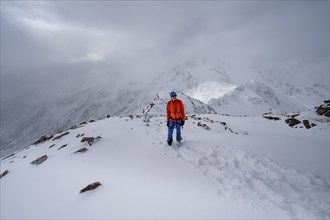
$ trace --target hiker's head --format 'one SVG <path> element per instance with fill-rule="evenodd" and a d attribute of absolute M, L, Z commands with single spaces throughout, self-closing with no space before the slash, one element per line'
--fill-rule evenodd
<path fill-rule="evenodd" d="M 173 101 L 176 100 L 177 95 L 173 90 L 170 94 L 171 98 Z"/>

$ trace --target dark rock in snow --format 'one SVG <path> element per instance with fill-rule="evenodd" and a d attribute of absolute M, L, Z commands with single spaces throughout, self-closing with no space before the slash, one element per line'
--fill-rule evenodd
<path fill-rule="evenodd" d="M 13 153 L 1 159 L 4 160 L 11 157 L 15 155 L 15 153 Z"/>
<path fill-rule="evenodd" d="M 95 120 L 91 120 L 88 122 L 92 123 L 90 122 L 95 122 Z"/>
<path fill-rule="evenodd" d="M 95 138 L 93 137 L 86 137 L 82 138 L 81 142 L 87 142 L 90 146 L 96 141 L 102 138 L 99 136 Z"/>
<path fill-rule="evenodd" d="M 295 117 L 300 115 L 298 112 L 297 114 L 289 115 L 287 115 L 287 117 L 294 118 L 295 118 Z"/>
<path fill-rule="evenodd" d="M 48 159 L 48 157 L 49 156 L 45 155 L 43 156 L 42 156 L 31 162 L 31 164 L 38 165 L 42 163 Z"/>
<path fill-rule="evenodd" d="M 55 144 L 54 144 L 50 146 L 48 147 L 51 148 L 55 146 Z"/>
<path fill-rule="evenodd" d="M 38 140 L 33 143 L 33 145 L 41 144 L 42 143 L 51 139 L 52 137 L 53 139 L 53 135 L 48 136 L 46 135 L 42 136 L 38 139 Z"/>
<path fill-rule="evenodd" d="M 319 106 L 316 111 L 318 113 L 316 114 L 322 115 L 326 113 L 329 109 L 325 108 L 326 107 Z"/>
<path fill-rule="evenodd" d="M 309 123 L 309 120 L 303 120 L 303 123 L 306 128 L 306 129 L 310 129 L 311 127 Z"/>
<path fill-rule="evenodd" d="M 93 190 L 101 185 L 101 183 L 99 182 L 95 182 L 91 184 L 90 184 L 81 190 L 80 189 L 80 193 L 83 193 L 87 191 Z"/>
<path fill-rule="evenodd" d="M 85 148 L 82 148 L 78 150 L 75 152 L 73 153 L 83 153 L 87 151 L 88 151 L 88 149 L 84 147 Z"/>
<path fill-rule="evenodd" d="M 323 115 L 325 116 L 330 117 L 330 110 L 328 111 Z"/>
<path fill-rule="evenodd" d="M 302 122 L 294 118 L 289 118 L 284 121 L 288 124 L 288 125 L 292 127 Z"/>
<path fill-rule="evenodd" d="M 262 117 L 270 120 L 276 120 L 274 121 L 279 120 L 281 119 L 279 117 L 271 116 L 264 116 Z"/>
<path fill-rule="evenodd" d="M 80 137 L 84 136 L 84 133 L 80 134 L 77 134 L 76 138 L 77 136 L 77 138 Z"/>
<path fill-rule="evenodd" d="M 105 116 L 108 118 L 110 118 L 110 115 Z"/>
<path fill-rule="evenodd" d="M 210 130 L 210 127 L 205 124 L 204 124 L 200 122 L 198 122 L 197 125 L 198 126 L 202 127 L 207 130 Z"/>
<path fill-rule="evenodd" d="M 70 128 L 72 130 L 82 127 L 80 126 L 75 125 Z"/>
<path fill-rule="evenodd" d="M 10 171 L 6 170 L 0 175 L 0 179 L 9 173 L 9 172 Z"/>
<path fill-rule="evenodd" d="M 62 138 L 64 136 L 69 134 L 69 132 L 66 132 L 62 134 L 57 136 L 51 140 L 54 140 L 52 141 Z"/>
<path fill-rule="evenodd" d="M 316 107 L 315 107 L 317 114 L 322 115 L 329 117 L 330 117 L 330 100 L 325 100 L 324 103 L 326 104 L 321 104 L 320 106 Z"/>
<path fill-rule="evenodd" d="M 28 157 L 26 156 L 26 155 L 22 157 L 24 158 Z"/>
<path fill-rule="evenodd" d="M 64 145 L 63 145 L 59 148 L 57 149 L 59 150 L 67 146 L 67 144 L 66 144 Z"/>
<path fill-rule="evenodd" d="M 82 125 L 87 124 L 87 122 L 82 122 L 78 125 Z"/>

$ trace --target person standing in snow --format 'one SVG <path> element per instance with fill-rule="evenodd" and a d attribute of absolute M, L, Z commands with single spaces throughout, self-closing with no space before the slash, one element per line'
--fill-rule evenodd
<path fill-rule="evenodd" d="M 171 145 L 173 140 L 173 133 L 175 127 L 176 129 L 176 138 L 179 145 L 181 141 L 182 140 L 180 127 L 184 125 L 185 121 L 185 112 L 183 104 L 181 100 L 177 99 L 177 95 L 173 90 L 170 94 L 171 100 L 167 102 L 166 112 L 166 116 L 168 131 L 168 137 L 167 139 L 168 145 Z"/>

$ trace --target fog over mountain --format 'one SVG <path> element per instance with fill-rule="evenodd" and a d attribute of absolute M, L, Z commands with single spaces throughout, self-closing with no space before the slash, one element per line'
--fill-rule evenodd
<path fill-rule="evenodd" d="M 135 2 L 91 1 L 50 1 L 34 2 L 3 1 L 1 5 L 1 155 L 13 151 L 34 140 L 41 135 L 62 131 L 85 120 L 98 119 L 107 115 L 138 114 L 158 96 L 174 89 L 210 105 L 221 102 L 221 96 L 228 92 L 226 97 L 235 94 L 234 88 L 241 88 L 253 79 L 256 85 L 265 85 L 288 101 L 293 99 L 300 105 L 294 105 L 299 109 L 311 109 L 321 101 L 329 98 L 329 1 L 308 2 L 304 1 L 228 2 L 187 2 L 139 1 Z M 231 110 L 232 102 L 224 108 L 215 105 L 222 114 L 224 109 Z M 223 86 L 222 90 L 214 87 Z"/>

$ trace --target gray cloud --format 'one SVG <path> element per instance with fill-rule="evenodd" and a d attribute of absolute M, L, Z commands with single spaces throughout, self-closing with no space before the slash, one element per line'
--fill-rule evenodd
<path fill-rule="evenodd" d="M 239 64 L 255 61 L 266 62 L 293 59 L 329 57 L 329 1 L 264 1 L 231 2 L 227 1 L 211 2 L 139 1 L 135 2 L 129 1 L 120 2 L 112 1 L 47 1 L 37 2 L 31 1 L 23 2 L 4 1 L 1 5 L 1 90 L 7 89 L 5 94 L 13 94 L 9 89 L 14 89 L 18 78 L 33 88 L 39 79 L 60 78 L 61 74 L 70 74 L 81 79 L 85 76 L 110 80 L 114 77 L 122 77 L 133 80 L 143 80 L 161 72 L 168 67 L 175 65 L 187 59 L 201 59 L 205 57 L 218 61 L 229 61 Z M 24 92 L 24 85 L 20 84 L 20 88 Z"/>

